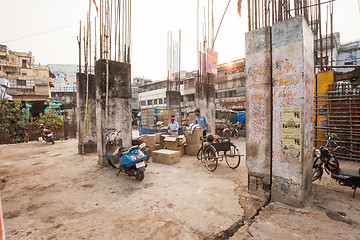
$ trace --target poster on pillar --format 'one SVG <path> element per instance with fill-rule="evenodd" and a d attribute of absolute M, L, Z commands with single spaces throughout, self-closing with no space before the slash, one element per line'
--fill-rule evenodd
<path fill-rule="evenodd" d="M 283 154 L 296 158 L 301 162 L 302 137 L 301 132 L 301 107 L 284 107 L 282 115 L 282 124 L 283 146 Z"/>
<path fill-rule="evenodd" d="M 207 51 L 207 57 L 206 68 L 206 72 L 215 75 L 217 75 L 217 67 L 218 53 L 208 48 Z"/>

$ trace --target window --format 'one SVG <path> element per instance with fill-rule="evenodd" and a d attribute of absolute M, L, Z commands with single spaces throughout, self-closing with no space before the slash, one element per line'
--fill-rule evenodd
<path fill-rule="evenodd" d="M 142 106 L 146 106 L 146 100 L 145 102 L 144 100 L 140 102 L 141 107 Z"/>
<path fill-rule="evenodd" d="M 20 86 L 26 86 L 26 80 L 17 80 L 17 85 Z"/>
<path fill-rule="evenodd" d="M 157 105 L 158 103 L 158 99 L 154 99 L 154 105 Z"/>
<path fill-rule="evenodd" d="M 153 100 L 148 100 L 147 103 L 147 105 L 153 105 Z"/>
<path fill-rule="evenodd" d="M 27 73 L 22 73 L 22 76 L 27 76 Z"/>
<path fill-rule="evenodd" d="M 354 65 L 354 61 L 348 61 L 343 64 L 345 65 Z"/>
<path fill-rule="evenodd" d="M 160 98 L 159 100 L 159 104 L 163 104 L 163 99 Z"/>
<path fill-rule="evenodd" d="M 22 67 L 25 68 L 27 67 L 27 60 L 22 60 Z"/>
<path fill-rule="evenodd" d="M 6 61 L 6 56 L 0 55 L 0 60 L 2 60 Z"/>

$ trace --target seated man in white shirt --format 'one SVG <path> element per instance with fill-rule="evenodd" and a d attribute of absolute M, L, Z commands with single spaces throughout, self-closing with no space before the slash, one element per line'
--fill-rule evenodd
<path fill-rule="evenodd" d="M 179 126 L 177 122 L 175 120 L 175 116 L 171 116 L 170 120 L 171 120 L 169 124 L 168 125 L 168 131 L 170 135 L 178 135 L 178 130 Z"/>

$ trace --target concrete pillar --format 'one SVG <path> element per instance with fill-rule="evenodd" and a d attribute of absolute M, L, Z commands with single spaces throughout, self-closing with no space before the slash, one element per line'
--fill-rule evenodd
<path fill-rule="evenodd" d="M 109 129 L 114 129 L 120 131 L 120 135 L 124 147 L 131 147 L 132 131 L 132 119 L 131 96 L 131 65 L 126 63 L 121 62 L 109 61 L 108 94 L 108 117 L 106 123 L 106 60 L 101 59 L 96 62 L 96 101 L 97 131 L 98 141 L 97 145 L 98 155 L 98 164 L 106 166 L 106 155 L 105 148 L 106 138 L 105 136 Z"/>
<path fill-rule="evenodd" d="M 97 139 L 96 116 L 96 86 L 95 75 L 89 74 L 88 100 L 87 121 L 85 128 L 85 134 L 83 134 L 85 117 L 86 105 L 87 77 L 85 73 L 77 73 L 76 77 L 77 79 L 77 118 L 78 140 L 78 153 L 80 154 L 96 152 L 97 148 Z M 84 152 L 82 149 L 83 138 L 84 140 Z"/>
<path fill-rule="evenodd" d="M 246 33 L 246 102 L 247 110 L 246 139 L 246 165 L 248 169 L 248 190 L 250 194 L 256 195 L 265 200 L 270 199 L 271 173 L 271 131 L 272 109 L 271 80 L 271 27 L 266 27 L 250 32 Z"/>
<path fill-rule="evenodd" d="M 313 34 L 303 17 L 295 17 L 290 19 L 282 21 L 273 25 L 272 30 L 272 54 L 273 98 L 273 118 L 272 179 L 271 196 L 272 200 L 296 206 L 302 206 L 310 192 L 312 183 L 311 178 L 313 153 L 312 149 L 313 143 L 313 107 L 314 85 L 314 67 L 313 44 L 314 46 Z"/>
<path fill-rule="evenodd" d="M 215 105 L 216 107 L 215 98 L 215 93 L 214 76 L 210 74 L 209 78 L 210 78 L 208 82 L 206 83 L 202 83 L 196 82 L 195 87 L 196 88 L 195 95 L 195 100 L 196 108 L 200 109 L 202 115 L 203 113 L 207 118 L 209 125 L 209 132 L 207 133 L 215 134 Z"/>
<path fill-rule="evenodd" d="M 178 91 L 166 91 L 166 104 L 167 106 L 176 107 L 180 107 L 181 105 L 181 93 Z"/>

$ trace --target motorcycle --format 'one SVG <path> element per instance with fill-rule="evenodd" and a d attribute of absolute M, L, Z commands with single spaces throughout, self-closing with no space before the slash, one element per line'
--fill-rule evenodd
<path fill-rule="evenodd" d="M 146 161 L 150 160 L 149 159 L 149 152 L 148 154 L 149 148 L 146 147 L 146 144 L 143 138 L 142 137 L 138 137 L 138 138 L 132 140 L 132 146 L 139 146 L 139 148 L 146 156 L 145 162 Z"/>
<path fill-rule="evenodd" d="M 117 133 L 113 132 L 109 132 L 106 136 L 106 140 L 105 149 L 107 154 L 106 159 L 111 166 L 119 170 L 117 177 L 120 172 L 124 172 L 128 176 L 134 177 L 141 182 L 144 178 L 144 173 L 146 169 L 147 165 L 144 161 L 149 157 L 141 149 L 147 148 L 145 142 L 139 145 L 133 146 L 127 149 L 122 146 L 122 140 L 119 136 L 119 132 Z M 117 149 L 113 151 L 114 147 Z"/>
<path fill-rule="evenodd" d="M 50 130 L 45 128 L 44 124 L 40 124 L 40 130 L 41 136 L 44 141 L 48 143 L 48 142 L 52 142 L 50 143 L 55 144 L 53 137 L 53 132 Z"/>
<path fill-rule="evenodd" d="M 353 195 L 353 199 L 355 196 L 357 188 L 360 188 L 360 169 L 356 170 L 346 169 L 341 169 L 338 161 L 334 153 L 336 151 L 339 149 L 349 152 L 353 152 L 351 150 L 343 146 L 340 146 L 335 142 L 341 139 L 335 134 L 326 134 L 327 141 L 325 145 L 326 146 L 322 146 L 318 149 L 314 148 L 314 156 L 312 177 L 312 181 L 316 181 L 318 178 L 320 181 L 323 174 L 324 169 L 328 174 L 330 173 L 332 179 L 333 179 L 341 185 L 350 187 L 354 190 Z M 335 146 L 331 151 L 328 147 L 331 142 Z"/>

